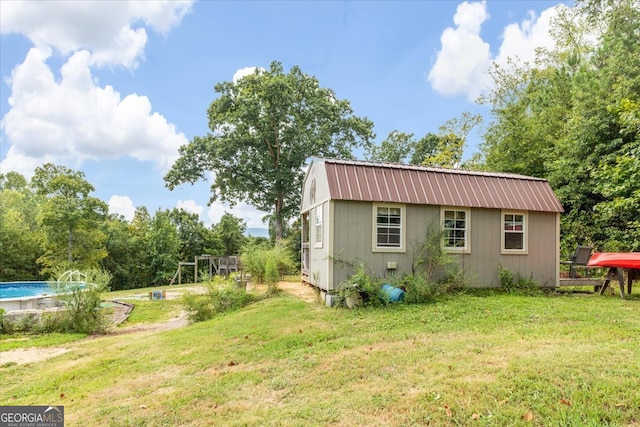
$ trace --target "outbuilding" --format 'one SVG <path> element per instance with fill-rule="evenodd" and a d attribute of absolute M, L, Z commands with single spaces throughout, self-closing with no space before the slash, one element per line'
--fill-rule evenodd
<path fill-rule="evenodd" d="M 501 266 L 544 287 L 555 287 L 559 280 L 560 250 L 560 216 L 563 209 L 547 180 L 522 175 L 349 160 L 313 158 L 304 180 L 301 205 L 302 227 L 302 280 L 329 294 L 335 294 L 340 283 L 353 274 L 344 264 L 362 262 L 378 276 L 411 272 L 415 248 L 425 238 L 428 228 L 435 228 L 443 233 L 442 246 L 473 279 L 472 287 L 500 287 L 498 272 Z"/>

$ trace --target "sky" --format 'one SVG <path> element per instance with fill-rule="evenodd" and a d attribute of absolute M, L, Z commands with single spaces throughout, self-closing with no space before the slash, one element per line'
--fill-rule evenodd
<path fill-rule="evenodd" d="M 209 131 L 206 110 L 217 95 L 213 87 L 221 81 L 231 81 L 254 67 L 268 68 L 274 59 L 282 63 L 287 73 L 294 64 L 351 104 L 355 115 L 371 119 L 378 144 L 393 130 L 414 134 L 418 139 L 466 111 L 484 116 L 485 124 L 490 120 L 490 107 L 474 101 L 492 87 L 487 71 L 492 63 L 505 64 L 508 57 L 531 61 L 536 47 L 551 47 L 549 24 L 562 5 L 559 1 L 289 1 L 132 1 L 5 1 L 0 2 L 0 172 L 17 171 L 29 179 L 36 167 L 49 162 L 81 171 L 96 190 L 92 195 L 108 203 L 110 211 L 131 220 L 136 207 L 146 206 L 150 212 L 177 207 L 198 214 L 206 225 L 216 224 L 226 211 L 244 220 L 248 227 L 263 227 L 264 213 L 242 203 L 232 207 L 219 201 L 209 206 L 210 182 L 183 185 L 168 191 L 163 178 L 178 156 L 178 147 Z M 465 158 L 478 151 L 483 129 L 476 129 L 468 138 Z"/>

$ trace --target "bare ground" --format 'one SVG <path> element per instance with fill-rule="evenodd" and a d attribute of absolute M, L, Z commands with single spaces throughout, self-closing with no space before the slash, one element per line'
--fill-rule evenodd
<path fill-rule="evenodd" d="M 20 365 L 39 362 L 47 360 L 73 350 L 73 346 L 68 347 L 60 347 L 24 348 L 5 351 L 0 353 L 0 365 L 11 364 L 16 364 Z M 135 325 L 110 331 L 107 335 L 115 335 L 132 334 L 148 332 L 157 332 L 169 330 L 185 326 L 188 324 L 186 313 L 182 312 L 178 317 L 170 319 L 167 321 L 148 324 Z M 305 301 L 311 303 L 319 301 L 315 289 L 309 285 L 298 282 L 292 282 L 282 281 L 277 285 L 280 289 Z M 119 306 L 114 312 L 111 322 L 115 326 L 125 320 L 128 314 L 126 306 Z M 174 298 L 177 296 L 169 293 L 168 298 Z M 87 339 L 92 339 L 97 337 L 91 337 Z"/>

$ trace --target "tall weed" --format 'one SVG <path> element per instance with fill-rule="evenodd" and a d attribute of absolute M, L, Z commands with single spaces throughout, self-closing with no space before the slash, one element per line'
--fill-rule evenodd
<path fill-rule="evenodd" d="M 260 244 L 253 244 L 245 247 L 242 254 L 242 262 L 243 270 L 251 275 L 251 282 L 262 284 L 267 282 L 267 266 L 269 263 L 271 269 L 269 278 L 272 282 L 277 274 L 276 282 L 286 274 L 293 272 L 295 268 L 291 253 L 285 248 L 281 246 L 268 247 Z"/>
<path fill-rule="evenodd" d="M 203 294 L 198 294 L 189 292 L 184 294 L 182 298 L 182 302 L 187 313 L 188 319 L 192 322 L 196 322 L 208 320 L 219 314 L 229 311 L 237 310 L 259 299 L 259 298 L 252 294 L 247 292 L 245 288 L 240 287 L 214 280 L 207 285 L 207 292 Z"/>

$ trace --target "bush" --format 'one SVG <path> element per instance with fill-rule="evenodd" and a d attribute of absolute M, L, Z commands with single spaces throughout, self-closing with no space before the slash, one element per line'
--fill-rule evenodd
<path fill-rule="evenodd" d="M 273 280 L 277 275 L 276 282 L 285 275 L 295 271 L 295 264 L 290 253 L 286 248 L 279 246 L 269 248 L 260 244 L 254 244 L 245 247 L 242 254 L 242 262 L 243 270 L 250 274 L 254 283 L 267 283 L 267 273 L 266 269 L 268 262 L 272 263 L 269 280 Z"/>
<path fill-rule="evenodd" d="M 544 292 L 537 286 L 532 277 L 526 278 L 518 276 L 517 279 L 511 271 L 499 264 L 498 271 L 498 275 L 501 286 L 507 293 L 525 295 L 539 295 Z"/>
<path fill-rule="evenodd" d="M 93 334 L 106 332 L 107 320 L 101 309 L 101 297 L 103 292 L 107 291 L 111 276 L 108 272 L 96 269 L 90 269 L 79 273 L 86 278 L 84 284 L 78 283 L 62 286 L 58 291 L 58 299 L 67 309 L 56 314 L 47 315 L 42 321 L 40 325 L 42 332 L 67 332 Z"/>
<path fill-rule="evenodd" d="M 87 283 L 84 288 L 78 285 L 74 286 L 65 293 L 58 296 L 59 300 L 63 301 L 67 309 L 63 313 L 59 323 L 60 327 L 66 332 L 75 332 L 91 334 L 94 333 L 104 333 L 107 325 L 107 321 L 100 308 L 101 304 L 101 295 L 104 288 L 97 284 L 94 285 Z"/>
<path fill-rule="evenodd" d="M 183 295 L 182 302 L 187 312 L 188 319 L 192 322 L 196 322 L 208 320 L 219 314 L 230 311 L 239 309 L 258 299 L 255 296 L 249 293 L 243 288 L 236 288 L 235 286 L 224 283 L 217 283 L 214 281 L 208 284 L 207 294 L 203 294 L 187 293 Z"/>
<path fill-rule="evenodd" d="M 13 333 L 14 329 L 14 327 L 13 323 L 9 320 L 5 314 L 5 310 L 1 308 L 0 309 L 0 333 L 9 334 Z"/>
<path fill-rule="evenodd" d="M 342 306 L 347 305 L 347 300 L 352 297 L 357 296 L 361 298 L 363 306 L 380 306 L 388 303 L 388 295 L 381 290 L 382 280 L 374 276 L 368 269 L 365 264 L 361 262 L 357 266 L 354 274 L 339 285 L 338 290 L 338 298 L 337 305 Z"/>
<path fill-rule="evenodd" d="M 433 227 L 429 227 L 426 233 L 424 241 L 415 247 L 412 268 L 413 275 L 423 275 L 428 283 L 432 283 L 443 277 L 450 276 L 457 267 L 450 254 L 443 249 L 442 243 L 444 234 Z"/>
<path fill-rule="evenodd" d="M 264 280 L 268 287 L 270 293 L 274 292 L 278 282 L 280 278 L 277 267 L 276 261 L 272 258 L 267 258 L 265 266 L 265 275 Z"/>

